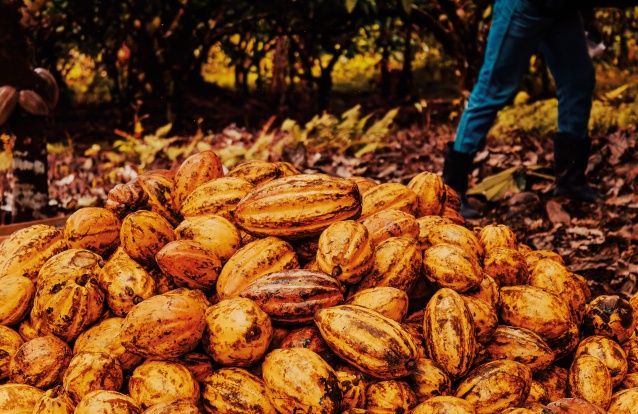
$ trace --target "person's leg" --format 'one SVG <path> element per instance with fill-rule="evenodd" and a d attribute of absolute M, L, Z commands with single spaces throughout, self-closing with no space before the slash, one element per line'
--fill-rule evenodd
<path fill-rule="evenodd" d="M 468 177 L 475 153 L 484 145 L 487 133 L 492 126 L 498 112 L 511 99 L 517 88 L 523 75 L 529 66 L 530 59 L 554 19 L 543 15 L 529 0 L 496 0 L 494 7 L 494 14 L 488 38 L 484 62 L 477 82 L 471 94 L 467 107 L 462 114 L 454 143 L 446 149 L 443 176 L 445 182 L 458 193 L 461 199 L 461 215 L 466 218 L 478 217 L 478 213 L 468 204 L 465 195 L 468 184 Z"/>
<path fill-rule="evenodd" d="M 554 143 L 554 160 L 556 176 L 556 186 L 553 194 L 584 201 L 595 201 L 597 195 L 589 186 L 585 177 L 591 145 L 591 141 L 588 135 L 588 126 L 592 102 L 592 95 L 595 84 L 595 70 L 587 49 L 584 27 L 578 12 L 570 12 L 560 16 L 552 26 L 541 43 L 541 47 L 556 85 L 558 101 L 558 131 Z"/>

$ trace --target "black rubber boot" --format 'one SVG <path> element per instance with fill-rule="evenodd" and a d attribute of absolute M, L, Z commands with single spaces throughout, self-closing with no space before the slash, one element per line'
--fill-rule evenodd
<path fill-rule="evenodd" d="M 585 174 L 587 168 L 591 147 L 591 138 L 581 138 L 565 133 L 558 133 L 555 138 L 554 143 L 554 166 L 556 178 L 554 192 L 554 196 L 563 196 L 574 200 L 588 202 L 595 202 L 600 196 L 588 184 Z"/>
<path fill-rule="evenodd" d="M 472 207 L 468 202 L 466 195 L 469 175 L 471 171 L 474 155 L 458 152 L 453 149 L 453 143 L 448 143 L 444 153 L 444 157 L 443 178 L 444 182 L 458 193 L 461 202 L 461 206 L 459 212 L 462 217 L 466 219 L 474 219 L 480 216 L 477 210 Z"/>

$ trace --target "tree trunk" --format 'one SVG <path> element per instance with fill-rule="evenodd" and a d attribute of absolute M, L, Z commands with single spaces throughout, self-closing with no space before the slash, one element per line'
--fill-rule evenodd
<path fill-rule="evenodd" d="M 49 199 L 48 188 L 48 168 L 46 142 L 46 133 L 47 129 L 44 118 L 31 115 L 19 109 L 10 117 L 10 126 L 16 138 L 13 150 L 13 159 L 12 163 L 14 180 L 12 216 L 12 223 L 42 219 L 46 217 L 49 209 L 48 204 Z"/>

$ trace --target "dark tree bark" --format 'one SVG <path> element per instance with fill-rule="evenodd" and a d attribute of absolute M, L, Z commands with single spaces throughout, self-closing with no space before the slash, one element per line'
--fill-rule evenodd
<path fill-rule="evenodd" d="M 412 93 L 413 79 L 412 67 L 413 53 L 411 42 L 412 30 L 412 24 L 408 21 L 406 23 L 406 27 L 404 51 L 404 59 L 401 79 L 399 85 L 399 95 L 402 99 L 407 97 Z"/>

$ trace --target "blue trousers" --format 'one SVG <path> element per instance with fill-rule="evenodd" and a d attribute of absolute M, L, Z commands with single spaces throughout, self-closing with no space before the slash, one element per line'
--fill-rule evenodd
<path fill-rule="evenodd" d="M 461 117 L 454 144 L 454 150 L 468 154 L 474 154 L 484 146 L 486 137 L 495 120 L 497 113 L 513 97 L 524 74 L 529 67 L 530 59 L 540 46 L 556 85 L 558 104 L 558 131 L 578 137 L 587 137 L 593 89 L 595 85 L 595 72 L 588 50 L 582 21 L 577 11 L 567 11 L 554 16 L 543 14 L 530 0 L 496 0 L 493 9 L 493 19 L 488 38 L 484 62 L 477 82 L 471 93 L 468 104 Z"/>

